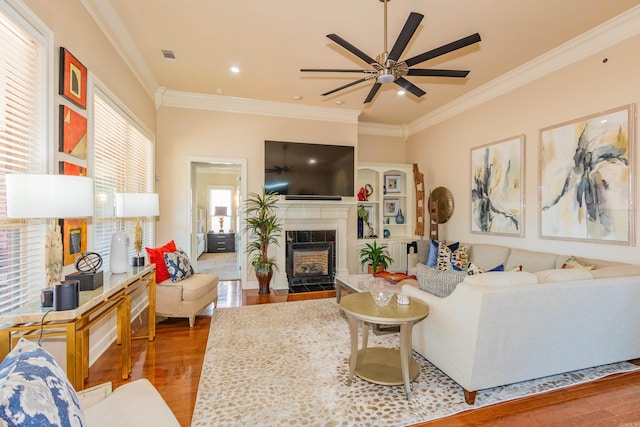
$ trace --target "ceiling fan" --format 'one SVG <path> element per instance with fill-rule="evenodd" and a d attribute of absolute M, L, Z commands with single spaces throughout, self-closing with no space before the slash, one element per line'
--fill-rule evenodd
<path fill-rule="evenodd" d="M 368 103 L 373 100 L 381 85 L 392 82 L 418 97 L 424 96 L 425 92 L 403 77 L 406 76 L 424 76 L 465 78 L 470 71 L 462 70 L 432 69 L 423 69 L 411 68 L 412 66 L 443 55 L 481 41 L 480 35 L 476 33 L 402 61 L 398 61 L 418 27 L 424 15 L 412 11 L 390 52 L 387 49 L 387 0 L 378 0 L 384 3 L 384 51 L 374 59 L 369 56 L 336 34 L 328 34 L 327 37 L 370 65 L 373 69 L 301 69 L 300 72 L 335 72 L 366 73 L 365 77 L 322 94 L 323 97 L 371 79 L 376 80 L 364 102 Z"/>

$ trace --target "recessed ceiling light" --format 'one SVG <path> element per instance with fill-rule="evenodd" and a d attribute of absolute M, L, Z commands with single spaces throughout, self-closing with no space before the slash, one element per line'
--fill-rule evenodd
<path fill-rule="evenodd" d="M 335 101 L 335 103 L 336 105 L 340 106 L 344 104 L 344 101 L 338 100 L 340 101 Z"/>
<path fill-rule="evenodd" d="M 406 92 L 403 90 L 399 90 L 398 89 L 397 94 L 401 96 L 404 95 L 405 95 Z"/>
<path fill-rule="evenodd" d="M 225 93 L 223 92 L 225 91 L 221 88 L 217 88 L 216 91 L 216 93 L 221 94 Z"/>
<path fill-rule="evenodd" d="M 230 69 L 231 72 L 236 74 L 240 72 L 240 71 L 239 67 L 235 66 L 231 66 Z"/>
<path fill-rule="evenodd" d="M 296 95 L 297 96 L 293 96 L 293 99 L 297 101 L 300 100 L 304 99 L 303 98 L 302 96 Z"/>

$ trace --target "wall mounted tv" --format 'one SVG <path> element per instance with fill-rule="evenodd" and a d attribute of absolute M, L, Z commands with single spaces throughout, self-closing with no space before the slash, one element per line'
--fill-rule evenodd
<path fill-rule="evenodd" d="M 354 168 L 355 158 L 353 146 L 348 146 L 275 141 L 265 141 L 265 189 L 284 195 L 289 199 L 337 199 L 354 196 Z"/>

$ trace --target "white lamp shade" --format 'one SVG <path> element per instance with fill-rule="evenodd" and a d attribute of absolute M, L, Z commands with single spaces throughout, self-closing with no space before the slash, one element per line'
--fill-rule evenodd
<path fill-rule="evenodd" d="M 159 198 L 157 193 L 116 193 L 115 205 L 116 207 L 116 217 L 125 218 L 159 216 Z"/>
<path fill-rule="evenodd" d="M 92 216 L 94 212 L 94 196 L 93 179 L 81 176 L 38 174 L 6 174 L 7 218 L 76 218 Z"/>

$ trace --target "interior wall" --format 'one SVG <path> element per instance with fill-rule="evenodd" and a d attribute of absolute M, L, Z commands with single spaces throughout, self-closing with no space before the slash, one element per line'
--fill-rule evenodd
<path fill-rule="evenodd" d="M 187 191 L 188 157 L 214 157 L 218 159 L 247 159 L 247 189 L 248 193 L 261 191 L 264 181 L 264 140 L 270 140 L 347 145 L 357 146 L 357 123 L 339 123 L 252 115 L 168 107 L 161 107 L 158 111 L 156 169 L 160 179 L 156 182 L 159 195 L 161 216 L 157 228 L 157 237 L 161 243 L 173 239 L 178 246 L 187 247 L 191 221 L 188 217 L 188 206 L 190 202 Z M 355 240 L 355 223 L 349 232 Z"/>
<path fill-rule="evenodd" d="M 452 191 L 455 207 L 452 218 L 440 228 L 441 238 L 471 242 L 502 244 L 519 248 L 638 263 L 640 249 L 621 245 L 544 239 L 540 238 L 538 189 L 539 177 L 539 133 L 541 129 L 631 103 L 637 104 L 640 99 L 640 87 L 637 83 L 640 66 L 640 36 L 628 40 L 503 95 L 425 130 L 410 137 L 407 144 L 407 159 L 417 159 L 420 169 L 425 174 L 425 184 L 427 191 L 442 185 Z M 521 134 L 525 134 L 525 170 L 524 187 L 525 195 L 524 238 L 497 236 L 471 232 L 471 174 L 470 160 L 472 148 Z M 636 226 L 635 241 L 638 242 L 639 217 L 634 204 L 633 210 Z M 631 157 L 636 164 L 637 133 Z M 633 178 L 635 200 L 639 200 L 635 174 Z"/>
<path fill-rule="evenodd" d="M 372 135 L 360 134 L 358 137 L 358 149 L 357 154 L 358 162 L 381 163 L 406 163 L 407 156 L 406 153 L 406 139 L 402 137 Z"/>

